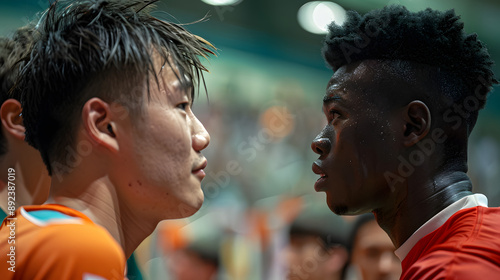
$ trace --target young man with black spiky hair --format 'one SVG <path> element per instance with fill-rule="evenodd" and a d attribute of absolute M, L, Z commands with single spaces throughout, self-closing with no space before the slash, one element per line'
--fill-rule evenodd
<path fill-rule="evenodd" d="M 40 37 L 35 43 L 15 89 L 22 89 L 21 96 L 27 142 L 39 150 L 52 179 L 48 204 L 40 206 L 29 206 L 18 209 L 10 222 L 5 221 L 0 229 L 0 279 L 123 279 L 126 259 L 162 220 L 191 216 L 200 208 L 204 199 L 200 184 L 205 175 L 206 160 L 200 152 L 209 144 L 209 135 L 191 109 L 197 83 L 203 82 L 202 71 L 206 70 L 198 58 L 213 54 L 214 47 L 203 39 L 188 32 L 180 25 L 159 20 L 150 15 L 147 8 L 156 1 L 127 0 L 123 1 L 82 0 L 78 1 L 56 1 L 44 14 L 37 28 Z"/>
<path fill-rule="evenodd" d="M 485 195 L 472 193 L 472 184 L 467 175 L 467 143 L 478 116 L 478 111 L 484 107 L 487 96 L 496 80 L 491 68 L 493 63 L 484 45 L 473 35 L 465 34 L 462 23 L 453 11 L 442 12 L 429 9 L 414 13 L 401 6 L 389 6 L 361 16 L 355 12 L 349 12 L 347 21 L 341 26 L 331 25 L 324 44 L 323 55 L 334 71 L 323 99 L 323 110 L 328 123 L 314 140 L 311 147 L 320 157 L 313 163 L 313 171 L 321 176 L 315 184 L 316 191 L 326 191 L 328 205 L 332 211 L 340 215 L 353 215 L 373 211 L 379 224 L 389 236 L 397 249 L 396 253 L 402 261 L 402 279 L 496 279 L 500 273 L 500 208 L 488 208 Z"/>

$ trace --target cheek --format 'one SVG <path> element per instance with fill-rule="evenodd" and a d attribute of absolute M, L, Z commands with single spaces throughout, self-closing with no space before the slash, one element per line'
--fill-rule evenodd
<path fill-rule="evenodd" d="M 161 120 L 155 122 L 142 131 L 143 133 L 136 142 L 137 148 L 137 152 L 136 156 L 140 158 L 145 172 L 162 173 L 169 174 L 170 177 L 176 176 L 183 177 L 185 172 L 190 174 L 191 168 L 191 162 L 190 158 L 191 152 L 191 138 L 187 122 L 174 113 L 166 113 L 160 116 Z"/>
<path fill-rule="evenodd" d="M 364 126 L 359 126 L 355 128 L 352 139 L 348 140 L 355 148 L 358 159 L 363 166 L 363 170 L 370 169 L 376 169 L 383 167 L 388 158 L 390 158 L 394 156 L 393 148 L 394 146 L 392 141 L 393 137 L 389 130 L 379 123 L 375 122 L 374 123 L 370 123 Z"/>
<path fill-rule="evenodd" d="M 352 125 L 343 129 L 337 133 L 337 143 L 335 147 L 334 159 L 336 163 L 335 167 L 339 182 L 344 182 L 348 186 L 344 191 L 352 194 L 358 196 L 365 187 L 367 180 L 372 181 L 381 166 L 380 158 L 386 152 L 373 142 L 378 141 L 372 133 L 373 128 Z"/>
<path fill-rule="evenodd" d="M 351 177 L 351 181 L 360 175 L 357 169 L 363 169 L 362 167 L 367 159 L 365 150 L 367 145 L 365 137 L 367 136 L 360 132 L 356 125 L 352 125 L 344 128 L 336 134 L 332 135 L 335 137 L 334 141 L 336 142 L 335 147 L 336 151 L 334 156 L 337 157 L 337 161 L 339 170 L 345 170 L 341 173 L 345 176 Z"/>
<path fill-rule="evenodd" d="M 154 146 L 155 149 L 150 149 L 152 153 L 165 152 L 175 158 L 184 156 L 190 151 L 191 143 L 190 130 L 188 125 L 188 121 L 181 115 L 175 113 L 177 112 L 169 112 L 159 116 L 160 120 L 151 125 L 147 131 L 149 132 L 144 135 L 144 141 Z"/>

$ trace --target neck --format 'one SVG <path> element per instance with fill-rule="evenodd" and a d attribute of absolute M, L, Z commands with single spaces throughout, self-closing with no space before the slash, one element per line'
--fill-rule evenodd
<path fill-rule="evenodd" d="M 108 176 L 104 176 L 94 180 L 87 181 L 77 180 L 75 176 L 66 176 L 63 180 L 56 182 L 53 181 L 51 193 L 48 203 L 54 203 L 63 205 L 81 212 L 91 219 L 95 223 L 105 228 L 111 235 L 121 246 L 127 259 L 145 238 L 151 234 L 157 225 L 157 221 L 148 220 L 146 215 L 142 215 L 138 214 L 127 206 L 121 203 L 115 186 Z"/>
<path fill-rule="evenodd" d="M 374 211 L 380 226 L 387 232 L 396 248 L 398 248 L 421 226 L 435 215 L 456 201 L 466 196 L 471 194 L 472 185 L 466 173 L 461 171 L 450 171 L 441 173 L 436 176 L 423 176 L 420 174 L 414 178 L 407 180 L 413 184 L 408 183 L 408 187 L 407 192 L 397 203 L 387 207 L 387 209 L 378 209 Z M 431 180 L 425 181 L 419 180 L 416 178 L 431 178 Z"/>
<path fill-rule="evenodd" d="M 8 205 L 8 197 L 15 197 L 15 207 L 17 208 L 24 205 L 39 204 L 43 203 L 46 199 L 48 194 L 48 187 L 50 183 L 50 178 L 47 173 L 46 169 L 41 161 L 33 160 L 33 154 L 29 153 L 17 153 L 13 147 L 4 155 L 0 158 L 0 206 L 5 213 Z M 11 189 L 7 189 L 10 185 Z"/>

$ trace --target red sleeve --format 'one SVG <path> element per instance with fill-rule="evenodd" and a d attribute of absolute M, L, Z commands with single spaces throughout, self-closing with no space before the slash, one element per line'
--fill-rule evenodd
<path fill-rule="evenodd" d="M 455 280 L 461 280 L 476 279 L 481 280 L 498 279 L 500 276 L 500 268 L 495 263 L 490 261 L 490 257 L 488 252 L 484 253 L 481 255 L 476 255 L 460 252 L 452 252 L 443 250 L 434 252 L 419 260 L 415 263 L 402 275 L 401 279 L 408 280 L 412 279 Z"/>

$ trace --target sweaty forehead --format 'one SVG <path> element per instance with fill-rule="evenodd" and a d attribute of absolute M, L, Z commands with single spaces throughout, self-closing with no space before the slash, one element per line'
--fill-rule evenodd
<path fill-rule="evenodd" d="M 328 84 L 327 91 L 327 95 L 334 93 L 335 90 L 342 89 L 344 92 L 348 92 L 356 97 L 372 104 L 377 104 L 383 107 L 403 103 L 410 99 L 415 88 L 410 85 L 414 83 L 409 83 L 400 77 L 401 73 L 395 71 L 401 67 L 395 67 L 395 63 L 399 65 L 398 62 L 393 61 L 373 60 L 364 60 L 359 62 L 355 62 L 341 67 L 334 73 Z"/>
<path fill-rule="evenodd" d="M 377 74 L 377 62 L 370 60 L 366 60 L 360 62 L 352 63 L 341 67 L 335 72 L 330 81 L 328 85 L 328 88 L 334 85 L 339 85 L 343 84 L 345 85 L 350 84 L 354 84 L 354 85 L 363 83 L 377 82 L 375 81 Z"/>
<path fill-rule="evenodd" d="M 370 80 L 372 80 L 373 74 L 367 65 L 361 62 L 361 63 L 350 64 L 341 67 L 334 73 L 327 86 L 326 93 L 324 100 L 325 104 L 334 99 L 349 100 L 356 103 L 365 103 L 369 98 L 366 96 L 369 88 L 373 88 L 370 85 Z"/>
<path fill-rule="evenodd" d="M 186 74 L 182 75 L 172 63 L 165 62 L 161 67 L 156 74 L 159 83 L 160 89 L 161 94 L 166 96 L 179 95 L 186 95 L 192 101 L 193 95 L 193 87 L 191 78 Z"/>

